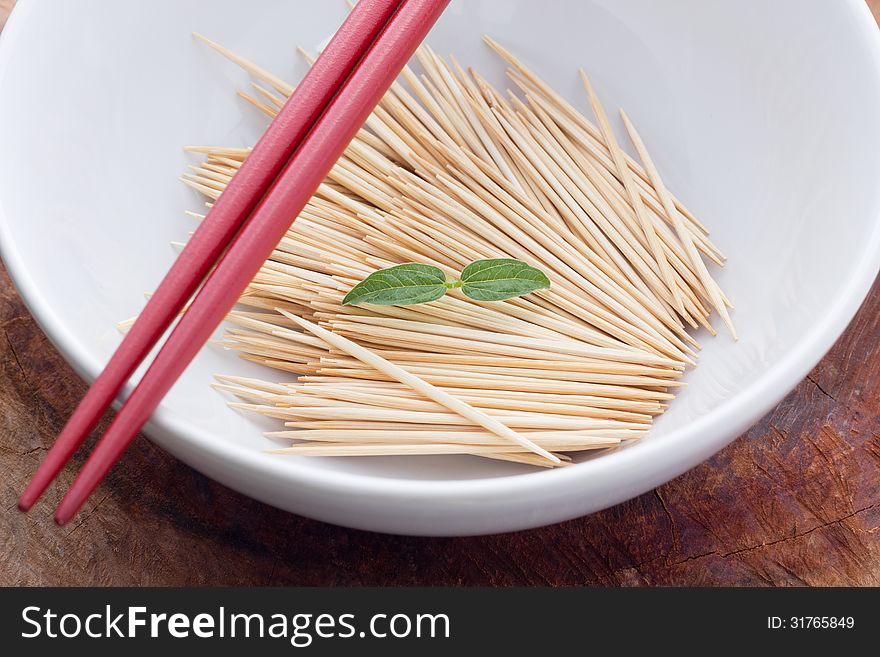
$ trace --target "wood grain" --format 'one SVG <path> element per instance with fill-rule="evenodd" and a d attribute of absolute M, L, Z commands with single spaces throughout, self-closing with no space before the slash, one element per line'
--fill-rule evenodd
<path fill-rule="evenodd" d="M 462 539 L 420 539 L 381 535 L 339 528 L 281 512 L 234 493 L 194 472 L 140 437 L 72 525 L 58 529 L 48 513 L 75 470 L 70 467 L 37 511 L 26 516 L 15 510 L 15 498 L 85 388 L 35 325 L 4 271 L 0 268 L 0 472 L 0 585 L 722 585 L 880 585 L 880 283 L 876 284 L 862 310 L 833 350 L 796 390 L 753 429 L 708 462 L 652 492 L 599 514 L 539 530 L 498 536 Z M 13 2 L 0 0 L 0 26 Z M 880 0 L 868 2 L 880 17 Z"/>

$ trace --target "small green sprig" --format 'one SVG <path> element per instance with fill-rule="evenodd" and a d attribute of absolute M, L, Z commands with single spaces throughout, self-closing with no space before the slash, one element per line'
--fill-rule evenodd
<path fill-rule="evenodd" d="M 449 289 L 460 289 L 465 296 L 477 301 L 499 301 L 516 297 L 550 287 L 550 281 L 543 272 L 519 260 L 502 258 L 496 259 L 477 260 L 464 268 L 458 281 L 449 281 L 442 270 L 434 266 L 416 263 L 408 263 L 376 271 L 355 286 L 342 300 L 345 305 L 372 304 L 377 305 L 410 305 L 424 303 L 440 299 Z"/>

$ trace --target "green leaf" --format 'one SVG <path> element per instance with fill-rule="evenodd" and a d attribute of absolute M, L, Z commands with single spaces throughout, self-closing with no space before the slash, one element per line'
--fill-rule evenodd
<path fill-rule="evenodd" d="M 511 259 L 489 259 L 475 261 L 464 269 L 461 276 L 462 292 L 471 299 L 479 301 L 499 301 L 519 296 L 550 287 L 550 281 L 544 273 L 522 261 Z"/>
<path fill-rule="evenodd" d="M 355 305 L 367 303 L 378 305 L 406 305 L 430 302 L 442 297 L 448 289 L 444 272 L 437 267 L 414 263 L 408 263 L 376 271 L 354 287 L 344 298 L 343 305 Z"/>

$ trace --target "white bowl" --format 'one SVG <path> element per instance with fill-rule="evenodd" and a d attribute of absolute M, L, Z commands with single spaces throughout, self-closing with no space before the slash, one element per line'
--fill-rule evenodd
<path fill-rule="evenodd" d="M 687 386 L 645 442 L 556 471 L 538 471 L 470 458 L 295 459 L 265 454 L 264 425 L 228 409 L 224 398 L 208 388 L 214 371 L 278 377 L 213 348 L 205 348 L 157 411 L 147 429 L 153 441 L 209 476 L 274 506 L 335 523 L 378 531 L 430 535 L 478 534 L 528 528 L 583 515 L 642 493 L 689 469 L 730 442 L 780 400 L 826 352 L 855 313 L 880 265 L 880 53 L 876 26 L 863 1 L 789 0 L 737 2 L 694 0 L 455 0 L 428 40 L 440 53 L 452 53 L 503 83 L 503 66 L 479 41 L 483 33 L 493 34 L 582 108 L 586 108 L 575 70 L 586 66 L 609 108 L 625 107 L 639 126 L 672 188 L 709 227 L 730 261 L 719 280 L 735 303 L 740 342 L 701 335 L 705 348 Z M 41 326 L 79 373 L 92 380 L 119 341 L 115 323 L 136 313 L 175 255 L 168 242 L 183 239 L 191 226 L 181 213 L 200 201 L 176 180 L 188 161 L 183 144 L 250 145 L 265 123 L 233 95 L 247 77 L 189 35 L 197 29 L 295 82 L 306 68 L 293 54 L 296 44 L 313 49 L 332 33 L 346 12 L 343 1 L 153 0 L 147 3 L 82 0 L 74 4 L 20 0 L 0 42 L 0 245 L 5 263 Z"/>

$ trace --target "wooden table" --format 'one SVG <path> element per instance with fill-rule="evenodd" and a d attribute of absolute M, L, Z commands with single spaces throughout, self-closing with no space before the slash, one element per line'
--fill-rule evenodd
<path fill-rule="evenodd" d="M 284 513 L 239 495 L 191 470 L 142 438 L 136 442 L 72 525 L 58 529 L 48 511 L 58 502 L 59 486 L 35 512 L 24 516 L 15 509 L 16 496 L 86 388 L 35 325 L 4 271 L 0 269 L 0 558 L 0 585 L 632 585 L 880 585 L 880 281 L 876 285 L 858 316 L 831 352 L 797 389 L 753 429 L 708 462 L 652 492 L 599 514 L 539 530 L 482 538 L 426 539 L 388 536 L 340 528 Z M 0 0 L 0 27 L 14 1 Z M 868 0 L 876 16 L 880 16 L 880 0 Z M 60 480 L 64 488 L 70 483 L 72 468 Z"/>

